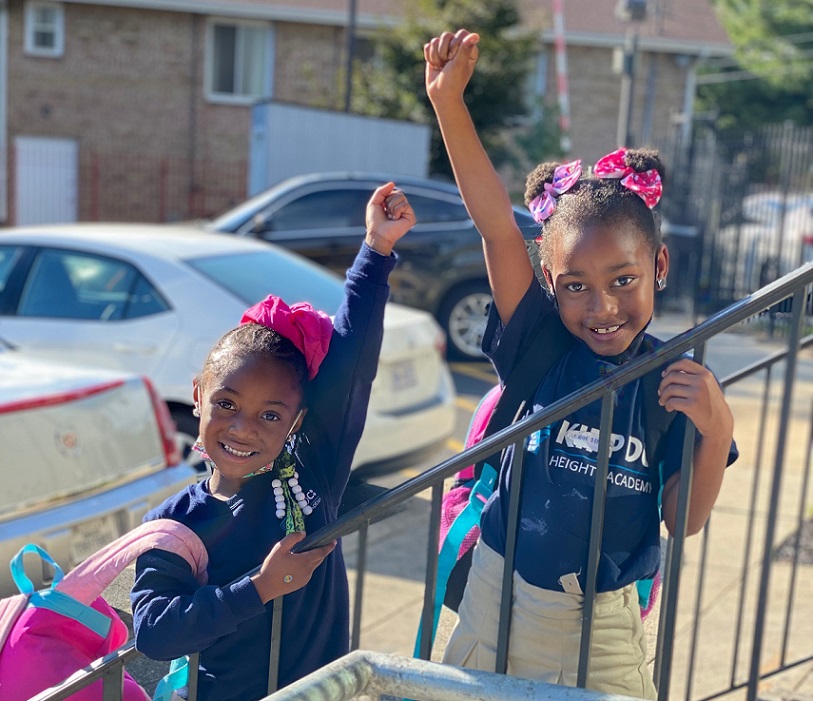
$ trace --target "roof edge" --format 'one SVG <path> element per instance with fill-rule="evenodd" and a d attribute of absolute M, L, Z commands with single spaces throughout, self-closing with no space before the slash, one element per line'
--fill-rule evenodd
<path fill-rule="evenodd" d="M 664 37 L 647 36 L 638 34 L 638 46 L 640 50 L 655 52 L 693 55 L 703 58 L 714 56 L 729 56 L 733 54 L 734 48 L 729 44 L 702 42 Z M 565 41 L 567 45 L 607 48 L 623 47 L 626 38 L 623 33 L 615 35 L 577 32 L 565 32 Z M 541 36 L 548 43 L 554 43 L 554 35 L 552 31 L 544 31 Z"/>
<path fill-rule="evenodd" d="M 244 3 L 220 2 L 216 0 L 57 0 L 65 4 L 79 4 L 177 12 L 202 15 L 207 15 L 273 21 L 281 21 L 320 25 L 345 26 L 348 22 L 348 13 L 326 10 L 308 10 L 289 6 L 285 7 L 271 6 L 248 2 Z M 395 24 L 396 19 L 363 13 L 359 13 L 356 18 L 357 27 L 368 29 Z"/>

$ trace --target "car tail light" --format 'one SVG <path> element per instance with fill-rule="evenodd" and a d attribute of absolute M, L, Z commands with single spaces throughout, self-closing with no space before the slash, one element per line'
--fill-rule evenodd
<path fill-rule="evenodd" d="M 441 357 L 445 358 L 447 350 L 447 338 L 446 333 L 442 330 L 438 330 L 433 342 L 433 345 L 436 351 L 439 353 Z"/>
<path fill-rule="evenodd" d="M 175 466 L 181 462 L 182 458 L 176 438 L 176 428 L 168 407 L 166 403 L 160 396 L 149 379 L 143 378 L 148 389 L 161 436 L 163 450 L 167 465 L 167 467 Z"/>

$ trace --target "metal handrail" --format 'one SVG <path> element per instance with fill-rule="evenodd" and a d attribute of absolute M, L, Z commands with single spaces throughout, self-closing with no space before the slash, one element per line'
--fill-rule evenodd
<path fill-rule="evenodd" d="M 415 495 L 431 487 L 435 510 L 439 511 L 439 501 L 444 480 L 467 466 L 521 441 L 524 437 L 588 404 L 611 395 L 615 390 L 692 349 L 699 349 L 701 361 L 705 341 L 789 297 L 795 296 L 794 317 L 798 321 L 805 288 L 813 284 L 813 263 L 809 263 L 719 313 L 692 329 L 672 338 L 656 350 L 633 360 L 597 381 L 502 430 L 381 495 L 375 497 L 347 512 L 335 521 L 303 539 L 293 550 L 299 552 L 325 545 L 337 538 L 360 530 L 364 532 L 368 524 Z M 75 674 L 60 684 L 37 695 L 30 701 L 60 701 L 95 681 L 104 678 L 104 701 L 118 701 L 121 697 L 121 682 L 124 664 L 139 654 L 130 640 L 122 647 Z M 797 351 L 813 344 L 813 334 L 796 339 L 793 349 L 777 352 L 723 379 L 720 384 L 726 387 L 782 360 L 795 357 Z M 583 698 L 609 698 L 583 689 L 562 688 L 563 698 L 575 698 L 583 692 Z M 437 517 L 430 526 L 433 533 L 437 532 Z M 467 670 L 467 675 L 487 674 Z M 432 664 L 419 660 L 413 660 L 417 664 Z M 373 653 L 364 652 L 367 660 Z"/>
<path fill-rule="evenodd" d="M 631 361 L 566 397 L 552 403 L 547 407 L 501 430 L 383 494 L 377 496 L 347 512 L 332 523 L 307 536 L 293 548 L 293 552 L 301 552 L 326 545 L 338 538 L 356 531 L 362 524 L 374 519 L 467 466 L 498 452 L 528 435 L 562 418 L 664 364 L 678 357 L 722 332 L 804 289 L 813 283 L 813 263 L 808 263 L 720 312 L 697 326 L 674 337 L 655 350 Z"/>

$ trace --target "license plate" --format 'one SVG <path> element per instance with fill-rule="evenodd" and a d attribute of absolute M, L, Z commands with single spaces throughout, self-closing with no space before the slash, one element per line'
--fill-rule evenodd
<path fill-rule="evenodd" d="M 75 565 L 81 562 L 101 548 L 116 539 L 119 535 L 115 518 L 109 515 L 74 526 L 71 538 L 71 550 L 72 560 Z"/>
<path fill-rule="evenodd" d="M 401 391 L 418 385 L 418 378 L 416 368 L 414 362 L 410 361 L 405 361 L 395 365 L 392 369 L 391 374 L 392 391 Z"/>

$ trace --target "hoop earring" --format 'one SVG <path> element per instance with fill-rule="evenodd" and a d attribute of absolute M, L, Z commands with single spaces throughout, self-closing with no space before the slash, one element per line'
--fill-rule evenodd
<path fill-rule="evenodd" d="M 666 280 L 663 278 L 659 278 L 656 280 L 656 284 L 658 291 L 663 291 L 666 287 Z"/>
<path fill-rule="evenodd" d="M 192 411 L 192 415 L 197 418 L 201 418 L 199 417 L 201 416 L 199 407 L 195 404 Z"/>

